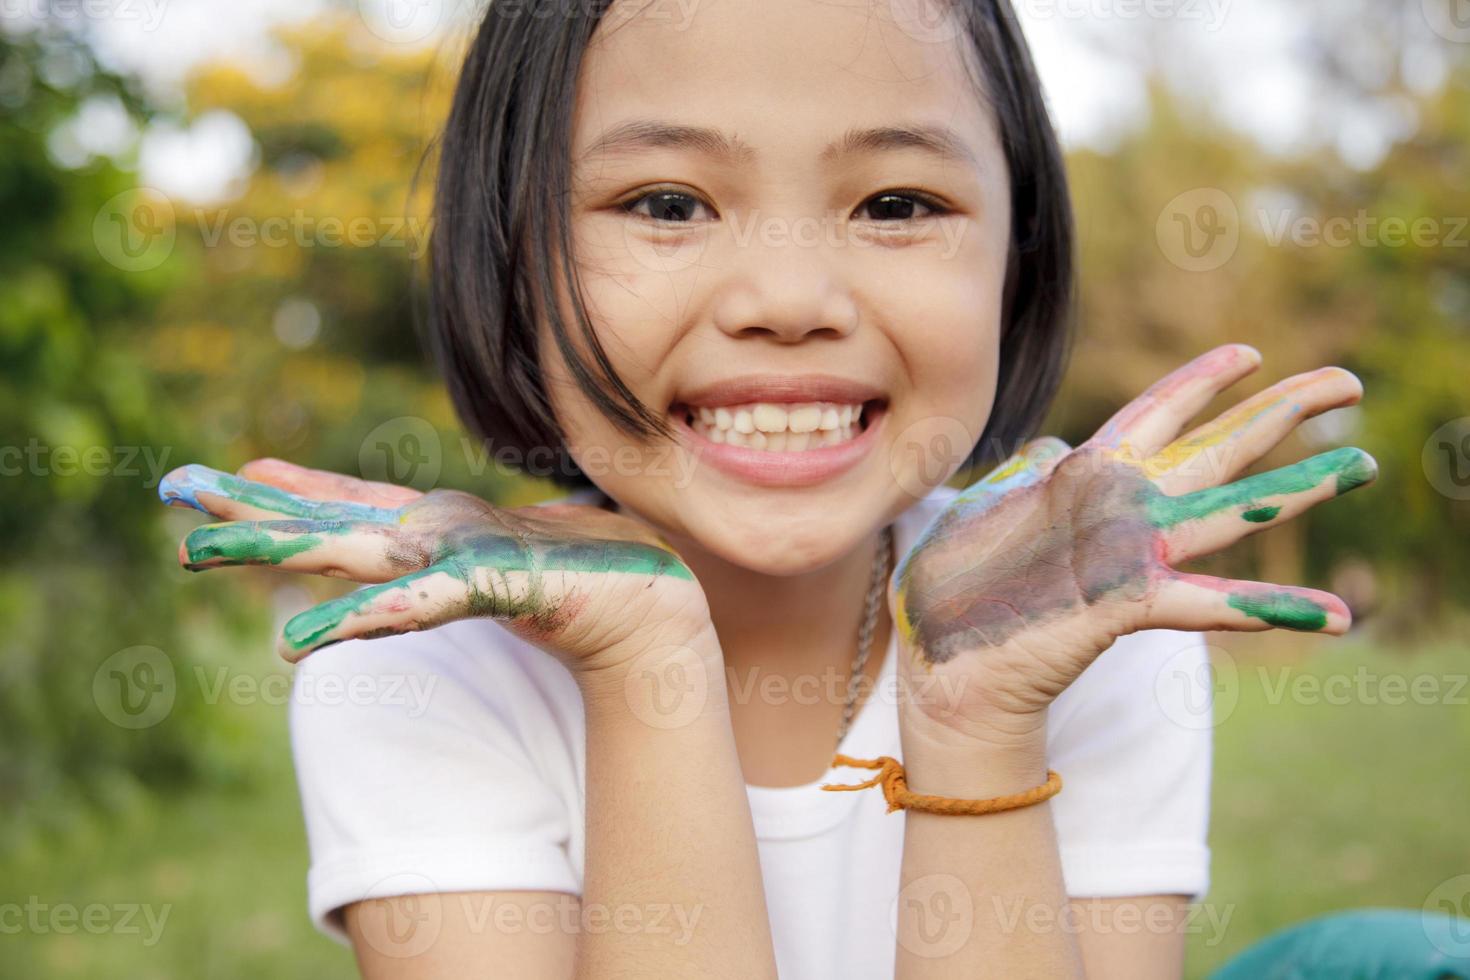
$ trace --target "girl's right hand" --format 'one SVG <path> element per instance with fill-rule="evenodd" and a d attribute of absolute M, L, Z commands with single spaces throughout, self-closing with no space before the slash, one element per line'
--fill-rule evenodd
<path fill-rule="evenodd" d="M 249 463 L 235 476 L 194 464 L 175 469 L 163 479 L 158 490 L 165 503 L 193 507 L 224 520 L 194 529 L 181 544 L 179 559 L 190 570 L 250 564 L 349 579 L 371 585 L 311 608 L 286 623 L 278 649 L 292 663 L 331 643 L 428 629 L 458 619 L 487 615 L 561 660 L 574 672 L 615 665 L 659 643 L 684 643 L 710 629 L 708 604 L 700 585 L 673 549 L 643 524 L 593 506 L 549 505 L 502 509 L 464 492 L 436 489 L 426 494 L 393 484 L 375 483 L 268 459 Z"/>

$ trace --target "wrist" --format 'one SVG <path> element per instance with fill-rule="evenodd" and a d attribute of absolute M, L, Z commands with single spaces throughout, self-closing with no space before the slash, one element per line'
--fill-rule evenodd
<path fill-rule="evenodd" d="M 714 710 L 727 713 L 728 705 L 724 676 L 723 655 L 712 624 L 707 624 L 694 634 L 667 635 L 616 645 L 583 660 L 574 672 L 589 720 L 622 717 L 657 728 L 667 729 L 680 727 Z"/>
<path fill-rule="evenodd" d="M 901 728 L 903 760 L 908 786 L 913 792 L 967 799 L 982 799 L 1022 792 L 1043 784 L 1048 778 L 1045 711 L 1038 717 L 1008 719 L 1010 723 L 983 730 L 962 731 L 934 723 L 932 719 L 904 718 Z"/>

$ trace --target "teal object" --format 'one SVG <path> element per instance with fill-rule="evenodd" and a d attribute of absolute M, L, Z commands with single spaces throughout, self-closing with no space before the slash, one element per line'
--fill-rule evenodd
<path fill-rule="evenodd" d="M 1470 920 L 1446 914 L 1403 909 L 1367 909 L 1332 914 L 1307 921 L 1272 934 L 1244 951 L 1211 976 L 1209 980 L 1470 980 Z"/>

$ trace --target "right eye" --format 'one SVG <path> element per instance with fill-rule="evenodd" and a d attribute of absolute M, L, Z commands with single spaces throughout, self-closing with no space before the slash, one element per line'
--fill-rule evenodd
<path fill-rule="evenodd" d="M 656 221 L 674 223 L 686 223 L 695 220 L 694 216 L 697 209 L 704 206 L 700 199 L 689 193 L 668 189 L 661 189 L 648 192 L 619 205 L 625 212 L 642 215 Z"/>

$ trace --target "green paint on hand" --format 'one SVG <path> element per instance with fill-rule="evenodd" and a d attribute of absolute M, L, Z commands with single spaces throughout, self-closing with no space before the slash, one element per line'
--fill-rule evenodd
<path fill-rule="evenodd" d="M 1242 514 L 1243 519 L 1252 523 L 1266 523 L 1274 519 L 1279 515 L 1281 508 L 1277 506 L 1267 506 L 1248 510 Z"/>
<path fill-rule="evenodd" d="M 218 565 L 263 564 L 277 565 L 289 558 L 314 548 L 321 543 L 321 538 L 314 534 L 299 534 L 280 538 L 252 523 L 229 523 L 217 525 L 207 525 L 197 528 L 188 535 L 185 546 L 192 571 L 208 562 Z"/>
<path fill-rule="evenodd" d="M 1240 480 L 1230 484 L 1175 497 L 1159 493 L 1149 484 L 1144 502 L 1150 523 L 1158 529 L 1167 529 L 1188 521 L 1206 518 L 1228 509 L 1251 505 L 1257 500 L 1300 493 L 1310 490 L 1330 478 L 1335 478 L 1335 493 L 1341 495 L 1372 480 L 1377 472 L 1376 464 L 1368 454 L 1356 448 L 1343 448 L 1325 453 L 1283 468 Z"/>
<path fill-rule="evenodd" d="M 1308 632 L 1321 630 L 1327 625 L 1326 611 L 1317 603 L 1298 595 L 1277 592 L 1261 594 L 1231 594 L 1228 599 L 1228 605 L 1252 617 L 1277 627 Z"/>

